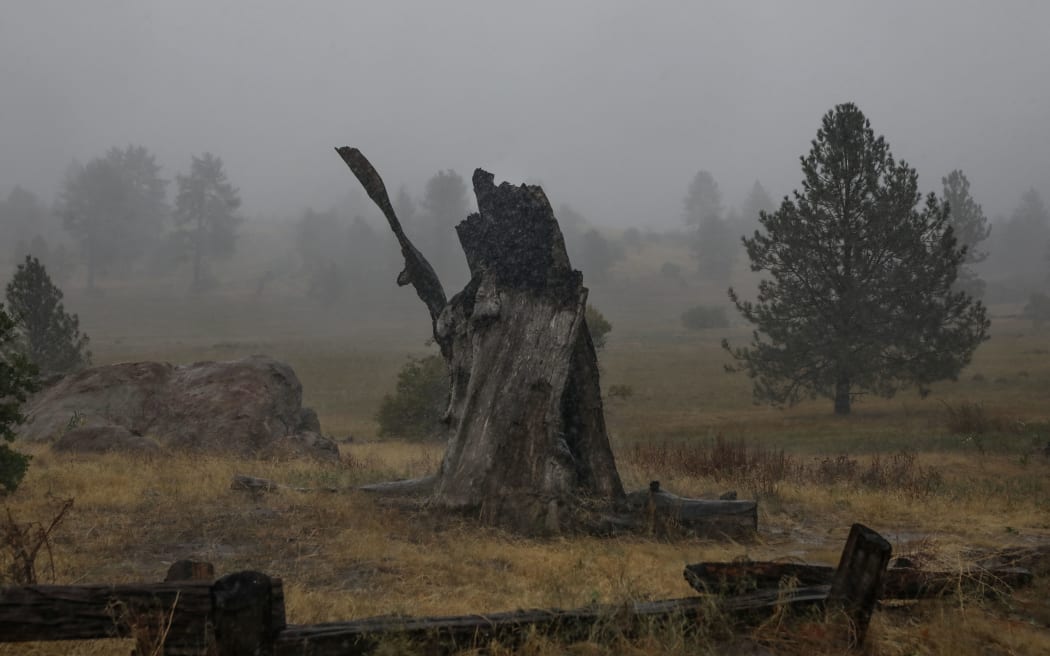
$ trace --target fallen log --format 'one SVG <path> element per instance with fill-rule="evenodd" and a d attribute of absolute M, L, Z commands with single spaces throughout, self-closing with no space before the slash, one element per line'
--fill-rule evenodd
<path fill-rule="evenodd" d="M 635 522 L 657 535 L 678 534 L 701 536 L 729 536 L 738 537 L 754 534 L 757 529 L 757 500 L 713 500 L 682 497 L 661 489 L 658 481 L 652 481 L 648 489 L 627 494 L 627 503 Z M 618 518 L 629 521 L 631 517 Z"/>
<path fill-rule="evenodd" d="M 281 489 L 286 489 L 298 492 L 311 492 L 315 491 L 334 492 L 339 492 L 338 488 L 332 487 L 310 488 L 287 485 L 278 483 L 269 479 L 238 474 L 235 474 L 231 481 L 230 490 L 247 491 L 255 493 L 270 492 L 275 492 Z"/>
<path fill-rule="evenodd" d="M 1033 579 L 1032 571 L 1019 567 L 999 567 L 987 568 L 974 566 L 956 571 L 934 571 L 905 567 L 887 568 L 882 584 L 882 599 L 916 599 L 937 597 L 958 591 L 971 592 L 985 592 L 991 595 L 1010 589 L 1030 584 Z M 697 591 L 721 593 L 725 591 L 776 588 L 793 582 L 798 586 L 830 585 L 835 571 L 831 566 L 795 563 L 745 561 L 741 562 L 705 562 L 687 565 L 684 571 L 685 580 Z"/>
<path fill-rule="evenodd" d="M 480 615 L 432 617 L 379 617 L 343 622 L 304 626 L 290 625 L 278 634 L 274 656 L 289 656 L 308 653 L 313 656 L 370 654 L 386 639 L 426 642 L 428 653 L 446 653 L 485 644 L 492 640 L 512 643 L 521 641 L 533 629 L 567 642 L 593 638 L 595 631 L 607 630 L 629 637 L 656 620 L 696 622 L 706 617 L 731 617 L 743 619 L 757 614 L 764 616 L 774 609 L 786 606 L 800 608 L 823 604 L 827 597 L 829 586 L 815 586 L 786 592 L 763 590 L 744 595 L 713 600 L 704 596 L 617 605 L 598 605 L 569 610 L 553 609 L 522 610 Z"/>

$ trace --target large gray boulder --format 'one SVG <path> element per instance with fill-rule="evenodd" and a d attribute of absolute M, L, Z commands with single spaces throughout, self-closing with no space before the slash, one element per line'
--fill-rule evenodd
<path fill-rule="evenodd" d="M 203 362 L 177 366 L 155 362 L 122 363 L 91 368 L 68 376 L 33 397 L 27 405 L 27 422 L 19 431 L 20 438 L 31 441 L 55 441 L 73 428 L 119 426 L 136 435 L 151 437 L 166 449 L 233 454 L 252 457 L 282 454 L 310 455 L 328 460 L 338 459 L 338 451 L 330 440 L 318 435 L 319 425 L 315 412 L 302 406 L 302 385 L 289 365 L 265 356 L 254 356 L 237 361 Z"/>

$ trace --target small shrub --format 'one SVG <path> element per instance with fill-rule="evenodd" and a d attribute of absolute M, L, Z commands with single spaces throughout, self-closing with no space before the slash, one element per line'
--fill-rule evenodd
<path fill-rule="evenodd" d="M 1023 424 L 986 409 L 982 403 L 966 401 L 953 405 L 942 402 L 946 411 L 945 427 L 953 434 L 973 436 L 994 433 L 1015 433 L 1023 428 Z"/>
<path fill-rule="evenodd" d="M 717 328 L 724 328 L 728 326 L 725 308 L 718 306 L 696 306 L 684 312 L 681 316 L 681 320 L 684 327 L 690 330 L 701 330 Z"/>
<path fill-rule="evenodd" d="M 599 310 L 588 303 L 585 310 L 585 320 L 591 335 L 592 340 L 595 350 L 598 351 L 604 348 L 606 344 L 608 335 L 612 329 L 612 325 Z"/>
<path fill-rule="evenodd" d="M 46 526 L 41 522 L 18 522 L 8 508 L 0 520 L 0 585 L 33 585 L 38 583 L 37 560 L 42 550 L 47 553 L 51 581 L 55 581 L 55 569 L 51 543 L 52 533 L 73 505 L 74 500 L 71 498 L 60 501 L 59 506 Z"/>
<path fill-rule="evenodd" d="M 441 429 L 441 421 L 449 401 L 449 381 L 447 368 L 442 356 L 433 355 L 420 358 L 411 358 L 399 372 L 395 394 L 384 396 L 376 416 L 381 437 L 395 436 L 418 440 L 433 438 Z"/>

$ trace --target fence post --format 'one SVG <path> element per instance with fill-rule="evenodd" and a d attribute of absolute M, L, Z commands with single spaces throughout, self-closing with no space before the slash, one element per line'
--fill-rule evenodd
<path fill-rule="evenodd" d="M 227 575 L 217 580 L 212 587 L 215 652 L 216 656 L 234 656 L 243 655 L 272 656 L 276 634 L 284 628 L 284 616 L 283 595 L 279 578 L 272 580 L 262 572 L 247 571 Z"/>
<path fill-rule="evenodd" d="M 828 607 L 837 607 L 844 611 L 851 622 L 850 647 L 860 646 L 863 642 L 874 607 L 881 593 L 882 579 L 891 555 L 892 547 L 880 534 L 861 524 L 855 522 L 852 526 L 838 566 L 835 572 L 828 598 Z"/>

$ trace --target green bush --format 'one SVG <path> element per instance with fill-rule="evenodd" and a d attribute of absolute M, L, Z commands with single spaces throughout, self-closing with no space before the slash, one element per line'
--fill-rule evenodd
<path fill-rule="evenodd" d="M 449 382 L 447 368 L 443 359 L 438 354 L 420 358 L 411 358 L 399 371 L 395 394 L 384 396 L 376 416 L 380 437 L 399 437 L 416 440 L 430 439 L 438 435 L 442 428 L 441 420 L 449 402 Z"/>
<path fill-rule="evenodd" d="M 724 328 L 728 326 L 725 308 L 717 306 L 696 306 L 689 309 L 681 315 L 681 320 L 686 329 L 693 330 L 700 330 L 716 328 Z"/>
<path fill-rule="evenodd" d="M 20 408 L 29 393 L 37 389 L 36 376 L 36 368 L 26 357 L 19 347 L 15 323 L 0 303 L 0 495 L 12 492 L 17 488 L 24 476 L 28 467 L 30 457 L 13 450 L 4 442 L 12 442 L 15 436 L 14 428 L 25 420 Z"/>
<path fill-rule="evenodd" d="M 611 324 L 593 305 L 587 304 L 585 311 L 585 319 L 596 351 L 603 349 L 606 345 L 608 333 L 613 329 Z"/>

